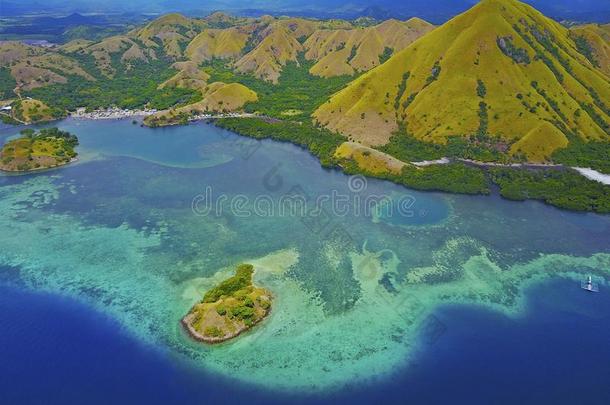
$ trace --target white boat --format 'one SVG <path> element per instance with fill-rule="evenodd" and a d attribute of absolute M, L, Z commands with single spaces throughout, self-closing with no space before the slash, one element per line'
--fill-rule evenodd
<path fill-rule="evenodd" d="M 589 292 L 599 292 L 599 288 L 598 285 L 592 282 L 592 278 L 593 277 L 589 276 L 586 282 L 582 282 L 581 284 L 581 288 Z"/>

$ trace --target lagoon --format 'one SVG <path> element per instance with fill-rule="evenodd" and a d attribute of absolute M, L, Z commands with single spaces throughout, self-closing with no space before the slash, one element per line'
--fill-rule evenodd
<path fill-rule="evenodd" d="M 234 389 L 257 393 L 262 400 L 278 395 L 323 399 L 349 398 L 350 387 L 358 387 L 361 397 L 382 395 L 377 389 L 398 380 L 407 394 L 427 385 L 415 372 L 415 365 L 451 362 L 461 363 L 477 353 L 445 331 L 471 327 L 487 339 L 504 339 L 488 330 L 527 337 L 539 345 L 546 332 L 535 326 L 531 335 L 519 325 L 534 325 L 556 317 L 530 303 L 528 291 L 539 288 L 541 298 L 585 300 L 577 286 L 584 275 L 592 275 L 605 291 L 610 290 L 610 216 L 567 212 L 534 201 L 510 202 L 495 196 L 470 196 L 417 192 L 383 181 L 345 176 L 339 171 L 323 169 L 309 153 L 291 144 L 247 139 L 204 123 L 160 129 L 141 128 L 129 120 L 93 121 L 65 119 L 56 125 L 79 136 L 79 163 L 44 173 L 0 177 L 1 279 L 11 290 L 6 305 L 41 300 L 59 304 L 52 317 L 76 316 L 56 333 L 69 336 L 83 328 L 104 341 L 124 341 L 143 349 L 134 354 L 150 360 L 150 370 L 180 369 L 175 395 L 189 391 L 189 379 L 217 384 L 219 395 Z M 275 293 L 274 310 L 265 321 L 234 341 L 210 348 L 190 340 L 178 322 L 205 290 L 223 278 L 241 261 L 255 265 L 255 281 Z M 367 216 L 355 207 L 337 216 L 332 204 L 323 204 L 319 212 L 294 215 L 257 215 L 251 204 L 261 195 L 273 201 L 297 193 L 311 202 L 325 195 L 347 196 L 351 205 L 356 197 L 387 195 L 397 208 L 392 218 L 385 209 Z M 194 210 L 194 203 L 209 188 L 223 198 L 221 212 Z M 465 352 L 457 357 L 422 340 L 421 334 Z M 608 335 L 608 326 L 585 331 L 583 341 L 597 342 Z M 566 364 L 557 354 L 568 349 L 562 346 L 547 357 L 551 367 Z M 444 308 L 457 307 L 464 311 L 456 327 Z M 594 304 L 578 307 L 585 320 L 601 308 Z M 231 203 L 244 197 L 248 209 L 236 210 Z M 16 134 L 16 129 L 1 130 L 0 142 Z M 498 346 L 496 354 L 510 353 L 510 342 Z M 547 338 L 564 331 L 559 321 L 556 329 L 549 328 Z M 439 371 L 438 381 L 449 381 L 450 371 Z M 559 281 L 559 296 L 546 286 Z M 610 372 L 599 364 L 598 374 L 608 376 Z M 18 324 L 19 316 L 9 317 L 7 323 Z M 29 336 L 27 327 L 13 337 Z M 581 363 L 583 377 L 590 363 Z M 588 348 L 587 353 L 599 353 L 600 348 Z M 102 330 L 90 331 L 91 321 Z M 471 316 L 479 311 L 489 315 Z"/>

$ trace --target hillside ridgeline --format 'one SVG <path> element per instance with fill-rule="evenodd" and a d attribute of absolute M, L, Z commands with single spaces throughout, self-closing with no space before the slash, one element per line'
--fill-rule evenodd
<path fill-rule="evenodd" d="M 380 66 L 364 74 L 321 106 L 313 115 L 318 123 L 365 145 L 380 146 L 388 144 L 392 136 L 411 137 L 433 144 L 446 144 L 454 137 L 474 138 L 484 142 L 492 138 L 497 147 L 508 151 L 511 156 L 522 155 L 528 161 L 546 161 L 556 150 L 566 147 L 571 140 L 608 142 L 610 135 L 610 79 L 578 50 L 574 35 L 566 28 L 547 18 L 531 7 L 516 1 L 484 0 L 470 10 L 454 18 L 413 43 Z"/>

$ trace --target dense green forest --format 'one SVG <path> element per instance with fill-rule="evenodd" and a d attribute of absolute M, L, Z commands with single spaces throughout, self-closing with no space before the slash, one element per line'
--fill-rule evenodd
<path fill-rule="evenodd" d="M 361 168 L 353 161 L 342 161 L 341 165 L 346 173 L 351 174 L 362 174 L 371 177 L 376 177 L 394 182 L 408 187 L 413 189 L 427 191 L 441 191 L 462 194 L 490 194 L 490 184 L 484 169 L 467 165 L 462 163 L 454 163 L 443 165 L 432 165 L 420 168 L 414 166 L 408 165 L 403 168 L 400 174 L 385 173 L 380 175 L 371 173 Z"/>
<path fill-rule="evenodd" d="M 567 148 L 557 150 L 552 157 L 553 161 L 564 164 L 568 166 L 579 167 L 587 167 L 597 170 L 606 174 L 610 174 L 610 145 L 606 142 L 594 141 L 584 142 L 580 137 L 571 137 L 570 142 Z"/>
<path fill-rule="evenodd" d="M 561 170 L 546 169 L 542 170 L 521 170 L 502 168 L 494 168 L 490 170 L 491 180 L 500 186 L 500 192 L 503 197 L 515 200 L 538 199 L 559 207 L 573 210 L 586 211 L 592 211 L 600 213 L 610 213 L 610 186 L 605 186 L 600 183 L 583 178 L 580 174 L 571 169 Z"/>
<path fill-rule="evenodd" d="M 11 76 L 9 68 L 0 68 L 0 99 L 9 99 L 15 96 L 13 90 L 16 85 L 15 79 Z"/>
<path fill-rule="evenodd" d="M 223 118 L 215 121 L 216 125 L 234 132 L 257 139 L 271 139 L 282 141 L 291 142 L 306 148 L 313 154 L 319 158 L 322 164 L 326 166 L 333 165 L 335 162 L 333 155 L 336 149 L 345 140 L 341 135 L 334 134 L 327 130 L 316 128 L 308 121 L 300 123 L 292 121 L 271 119 L 247 118 Z"/>

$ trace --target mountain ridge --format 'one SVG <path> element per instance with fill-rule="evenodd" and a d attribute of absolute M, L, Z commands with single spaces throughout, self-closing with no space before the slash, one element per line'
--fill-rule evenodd
<path fill-rule="evenodd" d="M 418 17 L 403 21 L 391 19 L 361 28 L 350 21 L 276 17 L 244 18 L 216 12 L 200 20 L 175 13 L 165 15 L 123 35 L 109 37 L 97 42 L 74 41 L 56 50 L 42 50 L 21 45 L 0 45 L 0 58 L 15 77 L 18 88 L 26 91 L 56 83 L 65 83 L 76 75 L 91 81 L 97 80 L 80 63 L 84 55 L 90 55 L 103 76 L 111 80 L 118 69 L 130 70 L 133 66 L 166 60 L 182 63 L 192 62 L 187 69 L 176 68 L 175 76 L 159 84 L 159 89 L 171 89 L 170 83 L 179 83 L 176 87 L 200 92 L 208 83 L 198 65 L 220 60 L 233 72 L 277 84 L 287 63 L 312 62 L 308 73 L 325 78 L 355 76 L 355 80 L 320 106 L 312 116 L 318 124 L 368 146 L 385 146 L 396 133 L 408 134 L 426 142 L 445 144 L 454 136 L 498 137 L 500 147 L 538 161 L 546 160 L 556 149 L 565 147 L 570 137 L 577 136 L 585 140 L 607 139 L 609 115 L 605 100 L 609 99 L 606 53 L 610 37 L 605 26 L 581 26 L 568 29 L 547 18 L 531 7 L 514 0 L 485 0 L 437 28 Z M 249 94 L 243 100 L 254 100 L 246 88 L 237 93 Z M 226 103 L 240 107 L 244 103 Z"/>
<path fill-rule="evenodd" d="M 544 16 L 533 8 L 515 0 L 484 0 L 477 5 L 420 38 L 380 66 L 366 73 L 333 96 L 313 114 L 319 124 L 369 146 L 383 145 L 389 142 L 392 134 L 409 135 L 424 141 L 444 144 L 451 136 L 498 136 L 502 141 L 512 144 L 527 136 L 529 140 L 521 143 L 531 148 L 515 148 L 510 152 L 529 154 L 537 160 L 544 160 L 572 134 L 585 139 L 609 139 L 610 112 L 604 100 L 610 100 L 610 79 L 594 67 L 586 57 L 579 53 L 566 28 Z M 552 138 L 557 146 L 541 154 L 539 149 L 546 140 L 536 128 L 550 121 L 555 128 Z"/>

